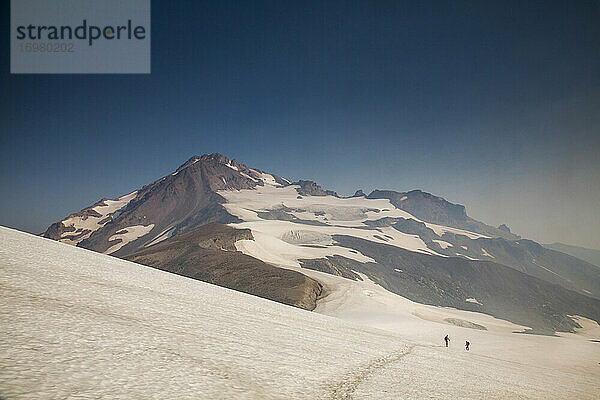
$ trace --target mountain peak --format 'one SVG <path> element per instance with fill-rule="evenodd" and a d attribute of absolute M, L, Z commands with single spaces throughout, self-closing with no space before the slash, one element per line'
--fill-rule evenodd
<path fill-rule="evenodd" d="M 174 174 L 176 174 L 182 170 L 187 168 L 195 164 L 200 161 L 202 163 L 210 164 L 215 166 L 219 164 L 224 165 L 234 170 L 250 170 L 246 166 L 219 153 L 213 153 L 209 154 L 204 154 L 201 156 L 195 155 L 191 157 L 183 164 L 176 170 Z"/>
<path fill-rule="evenodd" d="M 227 164 L 231 162 L 233 160 L 231 160 L 227 157 L 219 153 L 214 153 L 208 154 L 204 154 L 200 157 L 199 158 L 203 161 L 215 161 L 223 164 Z"/>

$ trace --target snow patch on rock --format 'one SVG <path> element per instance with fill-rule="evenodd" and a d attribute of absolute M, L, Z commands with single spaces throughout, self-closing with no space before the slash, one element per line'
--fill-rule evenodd
<path fill-rule="evenodd" d="M 109 238 L 109 243 L 116 240 L 120 240 L 120 242 L 113 245 L 103 252 L 106 254 L 111 254 L 117 251 L 124 246 L 129 243 L 147 234 L 154 228 L 154 224 L 147 225 L 149 226 L 138 225 L 127 227 L 117 232 Z"/>
<path fill-rule="evenodd" d="M 144 246 L 144 247 L 148 247 L 158 243 L 172 236 L 172 234 L 175 229 L 176 228 L 168 228 L 162 232 L 149 243 Z"/>
<path fill-rule="evenodd" d="M 446 249 L 447 248 L 452 247 L 454 246 L 450 243 L 442 240 L 433 239 L 433 242 L 438 243 L 442 249 Z"/>
<path fill-rule="evenodd" d="M 483 255 L 487 257 L 494 258 L 496 258 L 485 250 L 487 249 L 482 248 L 481 247 L 482 253 Z"/>
<path fill-rule="evenodd" d="M 69 244 L 75 245 L 83 240 L 88 238 L 91 234 L 105 225 L 110 221 L 109 217 L 116 212 L 127 206 L 136 196 L 138 192 L 136 191 L 122 196 L 114 200 L 105 200 L 100 204 L 91 208 L 92 211 L 99 214 L 99 216 L 91 215 L 82 215 L 84 216 L 74 215 L 60 222 L 66 227 L 71 227 L 75 229 L 61 234 L 59 241 Z M 81 234 L 86 231 L 88 233 Z"/>
<path fill-rule="evenodd" d="M 465 299 L 466 302 L 473 303 L 483 306 L 483 304 L 478 301 L 476 300 L 478 299 L 472 298 L 469 298 Z"/>

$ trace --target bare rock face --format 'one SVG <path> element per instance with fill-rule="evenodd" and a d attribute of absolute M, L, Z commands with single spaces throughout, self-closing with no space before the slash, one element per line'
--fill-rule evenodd
<path fill-rule="evenodd" d="M 329 190 L 324 190 L 323 188 L 313 181 L 304 180 L 300 180 L 292 184 L 300 187 L 296 189 L 299 195 L 312 196 L 325 196 L 329 195 L 339 197 L 337 193 L 333 191 Z"/>
<path fill-rule="evenodd" d="M 239 240 L 253 240 L 250 230 L 244 229 L 240 230 L 224 225 L 211 223 L 191 230 L 129 255 L 125 259 L 141 264 L 247 293 L 308 310 L 315 309 L 317 297 L 322 293 L 322 286 L 316 281 L 298 272 L 276 267 L 235 250 L 234 243 Z"/>
<path fill-rule="evenodd" d="M 446 232 L 440 235 L 436 233 L 424 223 L 413 219 L 385 217 L 380 219 L 367 221 L 363 223 L 376 229 L 390 227 L 404 233 L 418 236 L 432 250 L 439 254 L 451 257 L 459 257 L 472 260 L 481 259 L 501 264 L 584 295 L 600 298 L 600 276 L 597 267 L 578 259 L 559 252 L 548 249 L 532 241 L 523 239 L 517 240 L 508 240 L 502 237 L 487 237 L 471 238 L 460 233 Z"/>
<path fill-rule="evenodd" d="M 498 229 L 508 233 L 511 233 L 510 229 L 506 224 L 502 224 L 498 226 Z"/>
<path fill-rule="evenodd" d="M 56 222 L 49 226 L 45 232 L 41 234 L 41 236 L 55 240 L 60 240 L 66 232 L 73 232 L 77 229 L 72 226 L 66 226 L 60 221 Z"/>

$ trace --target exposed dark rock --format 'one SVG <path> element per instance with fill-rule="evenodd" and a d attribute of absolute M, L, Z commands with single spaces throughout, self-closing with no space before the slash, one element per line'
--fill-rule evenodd
<path fill-rule="evenodd" d="M 107 217 L 99 221 L 98 220 L 98 225 L 104 225 L 110 221 L 112 220 L 112 216 L 107 216 Z"/>
<path fill-rule="evenodd" d="M 506 224 L 502 224 L 498 226 L 498 229 L 504 231 L 508 233 L 511 233 L 510 229 Z"/>
<path fill-rule="evenodd" d="M 59 240 L 63 234 L 63 233 L 72 232 L 76 230 L 73 226 L 64 226 L 61 221 L 52 224 L 48 227 L 46 231 L 40 234 L 41 236 L 55 240 Z"/>
<path fill-rule="evenodd" d="M 125 257 L 125 259 L 166 271 L 236 290 L 308 310 L 314 309 L 317 297 L 321 294 L 322 287 L 318 282 L 295 271 L 275 267 L 262 261 L 236 251 L 234 244 L 237 240 L 253 239 L 251 232 L 246 229 L 240 230 L 218 224 L 208 224 L 173 237 Z"/>
<path fill-rule="evenodd" d="M 359 262 L 337 255 L 333 256 L 330 256 L 326 258 L 314 259 L 300 259 L 299 261 L 302 267 L 303 268 L 315 270 L 354 280 L 363 280 L 360 276 L 353 271 L 354 268 L 360 266 Z"/>
<path fill-rule="evenodd" d="M 409 234 L 414 235 L 418 235 L 428 246 L 433 243 L 433 239 L 439 239 L 439 237 L 433 230 L 429 228 L 422 222 L 415 221 L 414 219 L 410 219 L 398 218 L 396 223 L 392 225 L 396 230 Z"/>
<path fill-rule="evenodd" d="M 55 240 L 60 240 L 63 233 L 72 232 L 76 230 L 76 228 L 69 226 L 64 226 L 61 221 L 54 223 L 43 233 L 39 235 L 41 236 Z M 69 219 L 75 217 L 80 217 L 84 220 L 91 216 L 94 217 L 102 217 L 99 213 L 92 208 L 99 206 L 104 206 L 107 199 L 103 198 L 94 204 L 68 216 L 63 220 Z"/>
<path fill-rule="evenodd" d="M 376 238 L 383 241 L 387 242 L 390 240 L 379 235 L 372 235 Z"/>
<path fill-rule="evenodd" d="M 397 218 L 388 217 L 384 217 L 377 220 L 368 220 L 364 222 L 365 225 L 370 226 L 376 228 L 390 227 L 397 223 L 399 219 Z"/>
<path fill-rule="evenodd" d="M 69 235 L 69 238 L 72 240 L 77 240 L 82 237 L 86 235 L 91 232 L 89 229 L 85 229 L 80 232 L 74 235 Z"/>
<path fill-rule="evenodd" d="M 560 252 L 548 249 L 533 241 L 523 239 L 516 241 L 512 241 L 501 238 L 487 238 L 471 239 L 463 235 L 456 235 L 447 231 L 441 239 L 454 245 L 447 249 L 435 249 L 439 253 L 451 256 L 461 254 L 474 258 L 484 259 L 505 265 L 527 274 L 578 292 L 585 295 L 600 298 L 600 269 L 584 261 Z"/>
<path fill-rule="evenodd" d="M 256 212 L 260 218 L 268 220 L 273 220 L 290 221 L 307 225 L 326 226 L 326 224 L 320 221 L 314 220 L 307 220 L 301 219 L 290 213 L 293 212 L 302 212 L 306 210 L 288 208 L 284 205 L 265 211 Z"/>
<path fill-rule="evenodd" d="M 339 197 L 336 192 L 329 190 L 325 190 L 320 186 L 313 181 L 303 180 L 298 181 L 291 184 L 301 186 L 296 189 L 299 195 L 308 196 L 325 196 L 329 195 Z"/>

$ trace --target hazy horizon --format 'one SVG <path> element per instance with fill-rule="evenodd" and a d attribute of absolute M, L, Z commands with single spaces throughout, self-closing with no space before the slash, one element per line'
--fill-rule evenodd
<path fill-rule="evenodd" d="M 542 243 L 558 242 L 600 250 L 600 128 L 600 24 L 596 23 L 600 5 L 583 2 L 547 2 L 540 6 L 511 2 L 417 4 L 342 2 L 308 3 L 257 2 L 250 4 L 199 2 L 191 3 L 152 1 L 152 74 L 144 75 L 10 75 L 8 51 L 0 56 L 2 135 L 0 151 L 0 224 L 35 233 L 104 197 L 116 197 L 168 174 L 194 154 L 218 152 L 241 162 L 292 179 L 309 179 L 346 196 L 359 189 L 423 190 L 466 206 L 469 216 L 495 226 L 505 222 L 513 232 Z M 8 11 L 1 15 L 4 26 L 10 26 Z"/>

